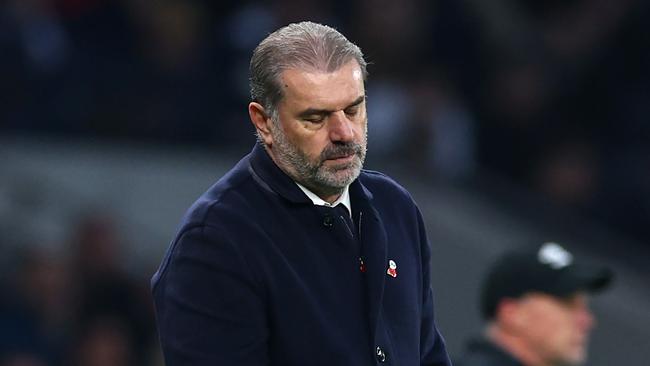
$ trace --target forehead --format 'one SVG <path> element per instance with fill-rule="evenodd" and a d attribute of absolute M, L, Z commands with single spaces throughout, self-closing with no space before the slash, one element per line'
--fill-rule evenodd
<path fill-rule="evenodd" d="M 586 294 L 582 292 L 578 292 L 565 297 L 557 297 L 539 293 L 535 293 L 525 296 L 523 303 L 530 309 L 535 311 L 552 312 L 565 312 L 574 310 L 583 306 L 586 306 L 588 298 Z"/>
<path fill-rule="evenodd" d="M 281 87 L 284 96 L 280 104 L 290 107 L 304 107 L 334 109 L 343 108 L 361 96 L 365 94 L 362 72 L 356 60 L 352 60 L 333 72 L 328 72 L 293 68 L 285 70 L 281 76 Z"/>

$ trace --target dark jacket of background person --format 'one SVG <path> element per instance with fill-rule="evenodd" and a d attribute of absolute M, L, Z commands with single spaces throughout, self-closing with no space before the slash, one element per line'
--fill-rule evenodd
<path fill-rule="evenodd" d="M 503 350 L 486 340 L 478 338 L 468 343 L 465 351 L 464 358 L 460 361 L 454 361 L 454 366 L 524 366 L 521 363 Z"/>
<path fill-rule="evenodd" d="M 368 365 L 378 363 L 401 365 L 450 365 L 444 342 L 435 325 L 430 280 L 430 252 L 420 212 L 406 191 L 389 178 L 379 173 L 364 171 L 349 187 L 357 236 L 352 235 L 341 217 L 331 216 L 331 208 L 315 206 L 290 177 L 277 167 L 259 143 L 253 151 L 203 195 L 188 212 L 161 266 L 152 281 L 160 340 L 167 365 Z M 389 260 L 395 261 L 397 276 L 388 276 Z M 359 254 L 364 261 L 365 272 L 360 271 Z"/>

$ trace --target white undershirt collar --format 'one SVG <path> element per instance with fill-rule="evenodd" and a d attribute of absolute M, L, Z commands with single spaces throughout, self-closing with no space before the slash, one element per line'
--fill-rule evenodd
<path fill-rule="evenodd" d="M 347 209 L 351 216 L 351 202 L 349 194 L 349 185 L 345 187 L 342 193 L 338 199 L 334 202 L 330 204 L 330 203 L 325 201 L 319 197 L 307 188 L 300 184 L 296 182 L 299 188 L 310 198 L 314 205 L 330 207 L 334 207 L 340 203 L 342 203 Z"/>

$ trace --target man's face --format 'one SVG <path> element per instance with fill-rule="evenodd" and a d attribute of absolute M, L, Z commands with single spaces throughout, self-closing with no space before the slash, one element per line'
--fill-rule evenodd
<path fill-rule="evenodd" d="M 331 73 L 308 71 L 297 69 L 289 69 L 283 72 L 281 82 L 284 96 L 278 107 L 278 123 L 273 123 L 271 127 L 272 142 L 270 148 L 270 152 L 275 162 L 295 180 L 324 198 L 336 198 L 343 188 L 359 176 L 365 157 L 367 142 L 367 125 L 365 92 L 362 73 L 357 62 L 353 60 Z"/>
<path fill-rule="evenodd" d="M 518 306 L 522 319 L 522 324 L 527 324 L 520 334 L 523 340 L 528 343 L 530 349 L 535 349 L 539 357 L 550 364 L 569 365 L 580 365 L 586 360 L 587 346 L 590 331 L 594 325 L 593 316 L 588 307 L 587 295 L 583 293 L 577 293 L 567 298 L 559 298 L 544 294 L 532 293 L 521 299 Z"/>

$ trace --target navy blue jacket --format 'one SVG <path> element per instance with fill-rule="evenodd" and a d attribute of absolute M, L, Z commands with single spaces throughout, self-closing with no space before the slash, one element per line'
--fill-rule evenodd
<path fill-rule="evenodd" d="M 283 171 L 278 168 L 260 144 L 196 201 L 187 213 L 152 282 L 157 324 L 164 357 L 168 366 L 191 365 L 256 365 L 299 366 L 322 365 L 369 365 L 379 363 L 404 366 L 429 365 L 450 365 L 444 342 L 435 325 L 430 280 L 430 250 L 419 210 L 407 192 L 391 179 L 379 173 L 364 170 L 349 188 L 355 226 L 355 234 L 326 207 L 316 206 Z M 395 276 L 388 274 L 390 259 L 396 263 Z M 365 266 L 363 273 L 360 267 L 360 256 Z"/>

